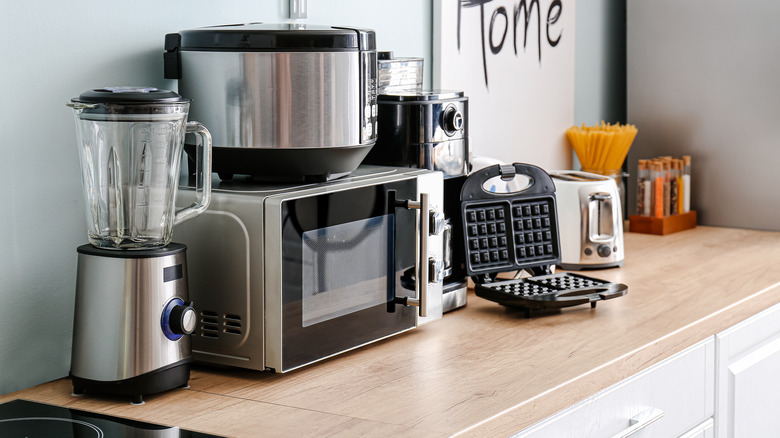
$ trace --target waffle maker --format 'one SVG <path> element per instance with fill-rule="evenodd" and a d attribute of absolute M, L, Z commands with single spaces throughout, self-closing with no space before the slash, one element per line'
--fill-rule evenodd
<path fill-rule="evenodd" d="M 627 286 L 572 273 L 553 273 L 552 268 L 561 261 L 554 182 L 543 169 L 529 164 L 516 163 L 508 165 L 494 165 L 471 174 L 463 184 L 460 197 L 464 239 L 466 250 L 466 272 L 474 282 L 476 295 L 509 307 L 523 309 L 527 318 L 536 313 L 589 303 L 594 307 L 598 301 L 616 298 L 627 294 Z M 531 277 L 502 280 L 496 278 L 499 273 L 521 270 L 528 272 Z"/>

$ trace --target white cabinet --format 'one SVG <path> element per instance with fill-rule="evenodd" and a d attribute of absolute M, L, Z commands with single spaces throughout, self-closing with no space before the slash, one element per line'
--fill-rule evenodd
<path fill-rule="evenodd" d="M 716 335 L 717 373 L 717 387 L 715 423 L 717 438 L 766 437 L 780 437 L 780 305 L 776 305 Z"/>
<path fill-rule="evenodd" d="M 713 418 L 710 418 L 705 421 L 696 427 L 685 434 L 680 436 L 679 438 L 714 438 L 714 422 Z"/>
<path fill-rule="evenodd" d="M 631 437 L 712 437 L 712 416 L 714 411 L 715 369 L 715 357 L 714 338 L 711 337 L 609 388 L 518 433 L 515 437 L 534 438 L 561 437 L 590 437 L 599 438 L 615 436 L 625 436 L 633 430 L 638 429 Z"/>
<path fill-rule="evenodd" d="M 604 438 L 630 435 L 634 437 L 731 438 L 780 437 L 780 303 L 627 379 L 514 435 L 521 438 L 584 437 Z"/>

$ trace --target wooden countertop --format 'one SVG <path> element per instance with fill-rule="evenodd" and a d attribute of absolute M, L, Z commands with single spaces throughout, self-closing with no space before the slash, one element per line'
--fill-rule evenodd
<path fill-rule="evenodd" d="M 0 397 L 0 402 L 21 398 L 227 436 L 505 436 L 514 433 L 780 301 L 780 233 L 707 227 L 698 228 L 662 237 L 627 232 L 625 268 L 589 272 L 592 276 L 628 284 L 629 294 L 600 304 L 593 310 L 588 305 L 565 309 L 559 314 L 525 319 L 521 312 L 511 310 L 469 294 L 467 307 L 444 315 L 443 319 L 414 330 L 285 375 L 224 368 L 194 367 L 188 388 L 145 397 L 146 404 L 133 407 L 127 398 L 90 395 L 73 397 L 69 379 L 62 379 Z"/>

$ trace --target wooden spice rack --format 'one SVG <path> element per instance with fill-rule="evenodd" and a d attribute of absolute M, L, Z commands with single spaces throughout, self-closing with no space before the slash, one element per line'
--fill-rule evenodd
<path fill-rule="evenodd" d="M 696 211 L 691 211 L 685 213 L 659 218 L 649 216 L 631 215 L 629 217 L 630 224 L 629 229 L 630 232 L 659 235 L 665 235 L 689 229 L 696 228 L 697 216 Z"/>

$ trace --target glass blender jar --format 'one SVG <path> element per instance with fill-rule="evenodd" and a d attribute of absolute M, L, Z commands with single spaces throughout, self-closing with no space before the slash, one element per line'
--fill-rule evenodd
<path fill-rule="evenodd" d="M 78 257 L 71 371 L 74 393 L 93 392 L 133 396 L 133 403 L 143 403 L 143 395 L 187 385 L 191 360 L 190 334 L 195 331 L 197 320 L 193 304 L 188 298 L 186 246 L 171 242 L 173 225 L 201 214 L 208 206 L 211 196 L 211 135 L 199 122 L 187 122 L 189 101 L 174 92 L 148 87 L 111 87 L 89 90 L 67 103 L 74 111 L 85 201 L 89 243 L 77 248 Z M 179 211 L 174 210 L 185 133 L 196 133 L 201 151 L 198 201 Z"/>
<path fill-rule="evenodd" d="M 146 249 L 163 247 L 170 242 L 174 225 L 202 213 L 210 202 L 210 177 L 201 178 L 203 185 L 198 202 L 178 212 L 174 212 L 182 151 L 185 133 L 197 133 L 206 150 L 210 151 L 211 138 L 207 129 L 198 122 L 186 122 L 190 102 L 176 93 L 155 88 L 129 87 L 112 87 L 87 91 L 67 104 L 74 109 L 82 174 L 89 242 L 96 247 L 114 249 Z M 210 176 L 210 152 L 206 152 L 201 161 L 203 175 Z"/>

